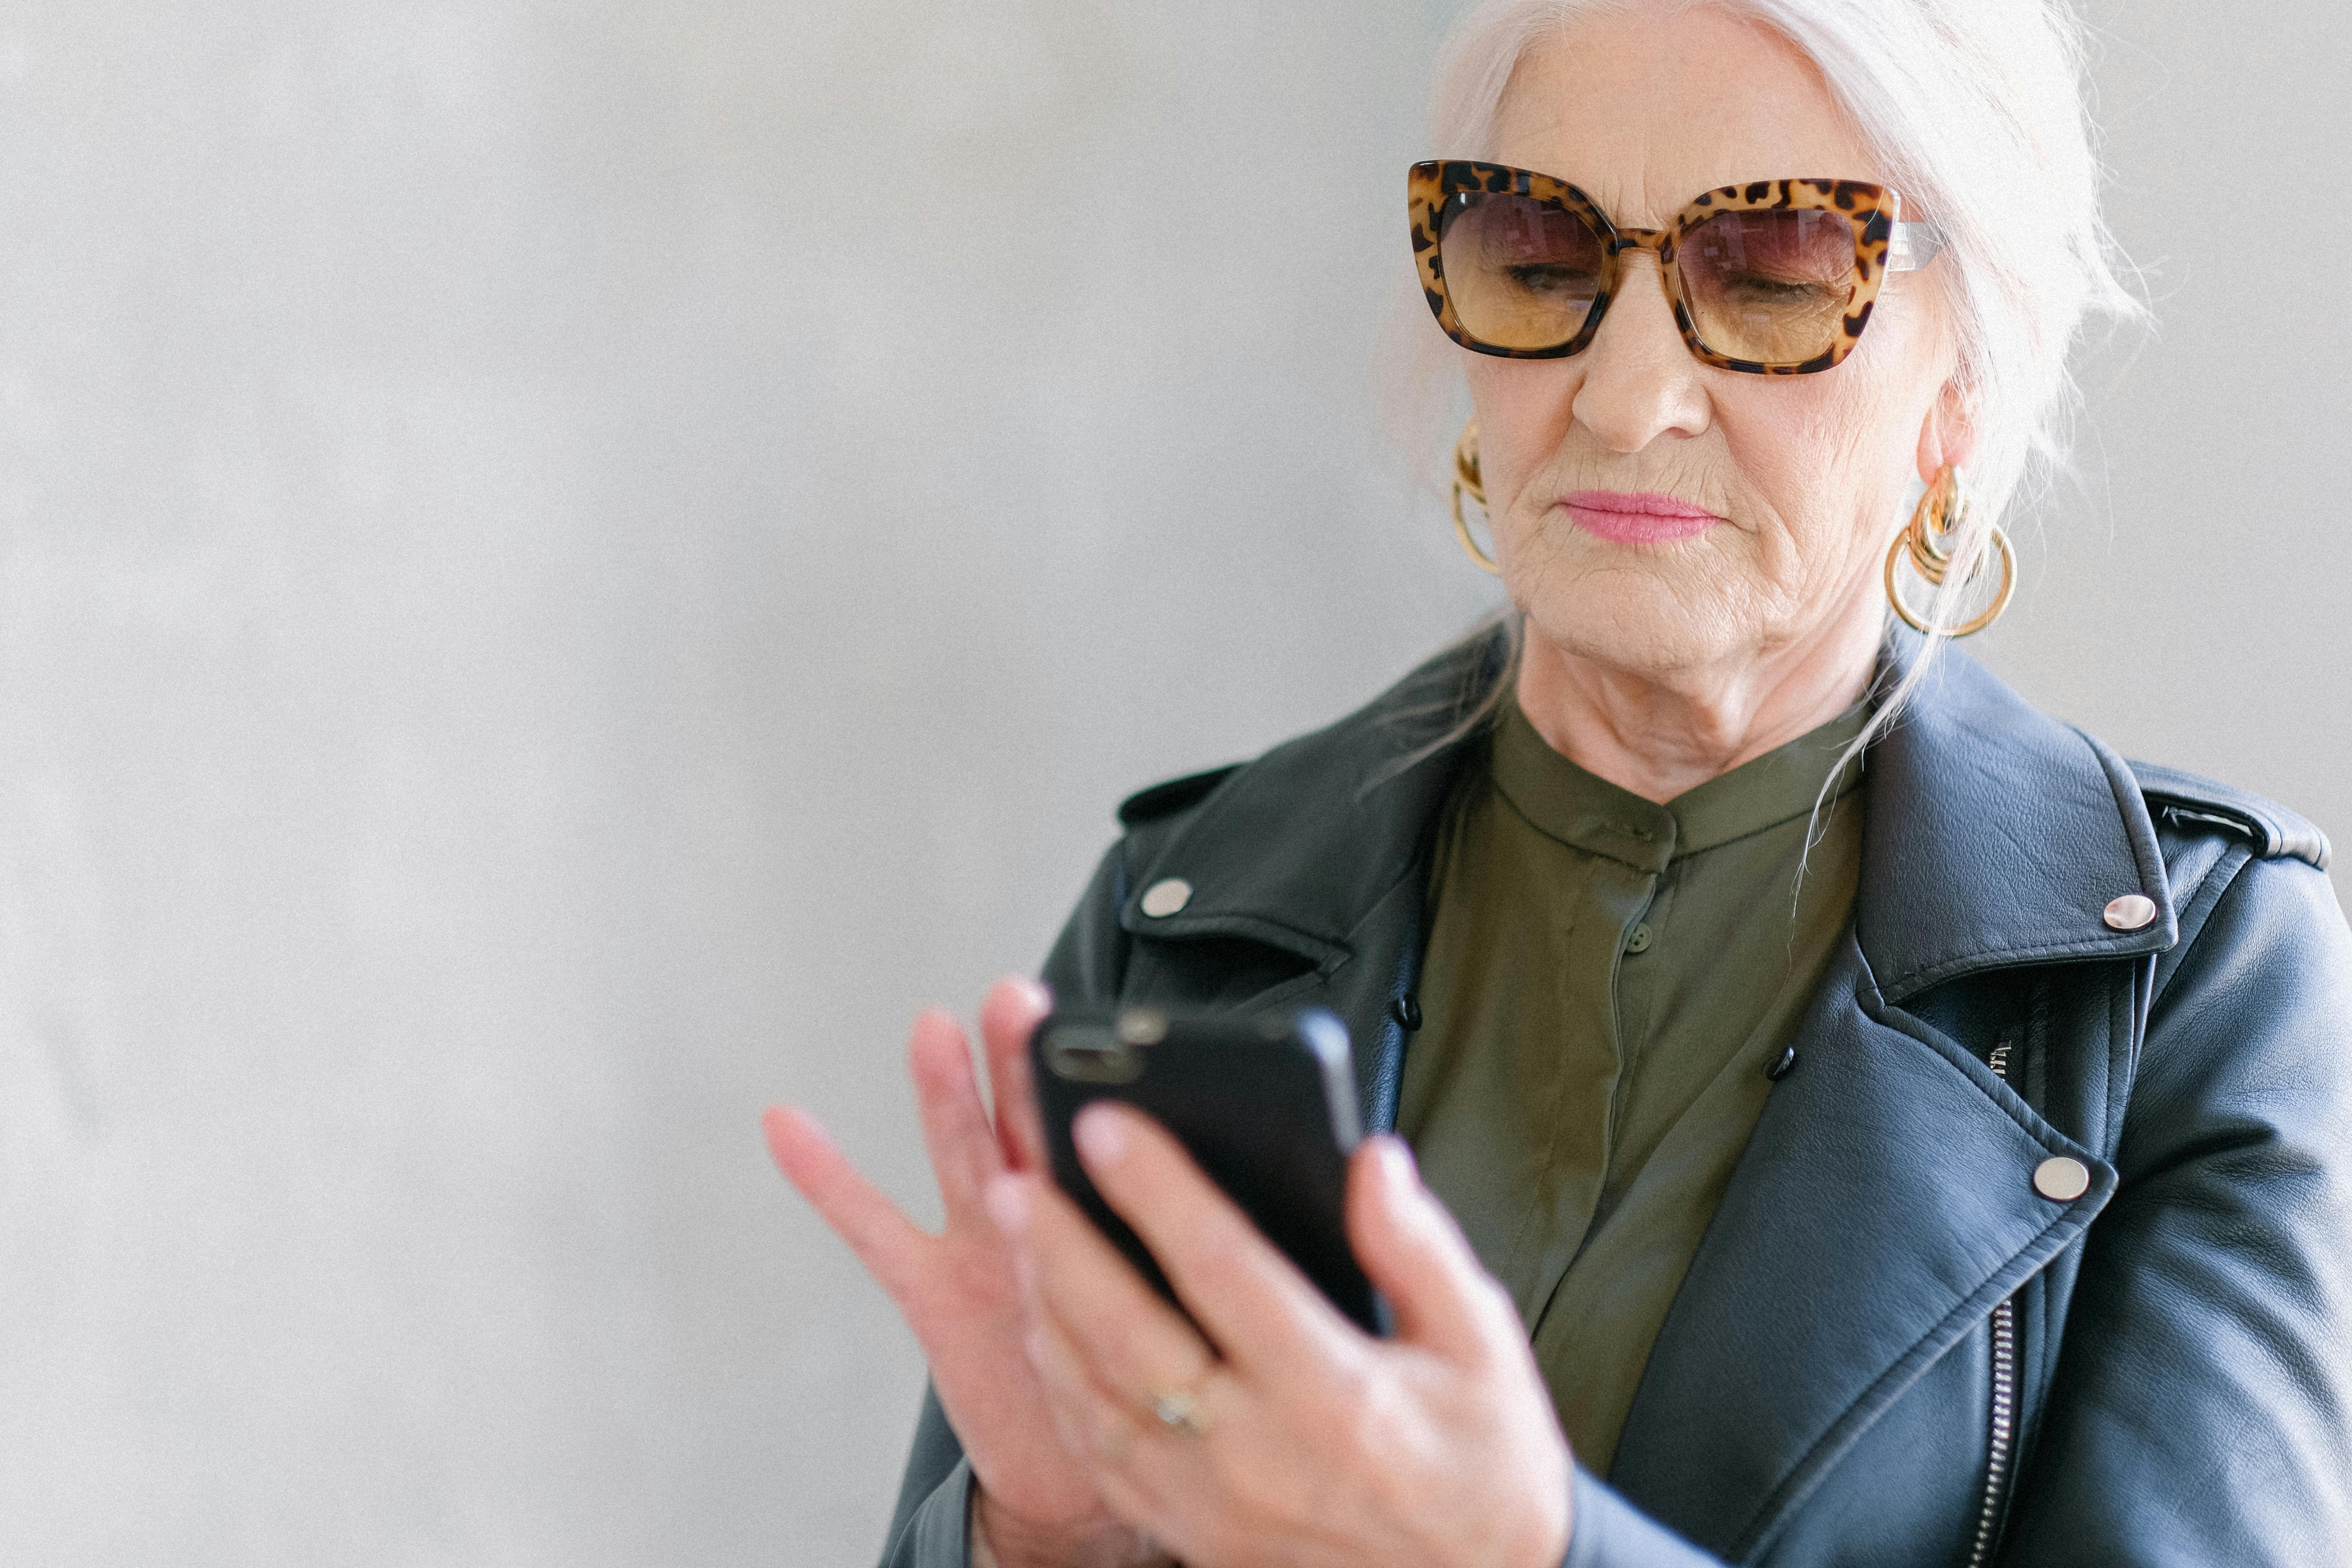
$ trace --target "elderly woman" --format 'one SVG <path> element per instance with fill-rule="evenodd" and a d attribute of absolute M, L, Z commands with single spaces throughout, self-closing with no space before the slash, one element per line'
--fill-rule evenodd
<path fill-rule="evenodd" d="M 1076 1129 L 1092 1177 L 1162 1260 L 1192 1318 L 1167 1308 L 1044 1176 L 1020 1054 L 1047 993 L 1007 982 L 982 1015 L 998 1112 L 991 1124 L 952 1021 L 919 1018 L 910 1052 L 948 1225 L 918 1232 L 795 1111 L 771 1113 L 777 1158 L 904 1310 L 933 1373 L 886 1560 L 1014 1564 L 2322 1563 L 2352 1544 L 2352 953 L 2313 827 L 2237 790 L 2133 763 L 2037 712 L 1944 641 L 2005 603 L 2016 565 L 1993 521 L 2050 418 L 2081 319 L 2121 300 L 2104 258 L 2069 20 L 2053 0 L 1750 0 L 1733 5 L 1507 0 L 1469 17 L 1441 68 L 1438 162 L 1411 174 L 1411 229 L 1425 295 L 1475 405 L 1457 477 L 1485 509 L 1512 615 L 1355 715 L 1244 765 L 1144 791 L 1045 968 L 1060 1004 L 1244 1010 L 1326 1004 L 1350 1025 L 1370 1138 L 1350 1169 L 1349 1239 L 1396 1313 L 1392 1338 L 1362 1335 L 1311 1290 L 1149 1121 L 1097 1107 Z"/>

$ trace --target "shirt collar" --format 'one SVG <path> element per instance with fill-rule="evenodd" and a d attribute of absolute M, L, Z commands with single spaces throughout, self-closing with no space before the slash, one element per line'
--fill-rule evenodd
<path fill-rule="evenodd" d="M 1867 704 L 1859 704 L 1823 724 L 1661 805 L 1642 797 L 1586 770 L 1549 746 L 1514 700 L 1503 705 L 1494 741 L 1491 767 L 1496 790 L 1538 830 L 1557 840 L 1655 873 L 1677 860 L 1812 814 L 1833 771 L 1868 719 Z M 1860 778 L 1859 759 L 1848 759 L 1829 795 L 1833 801 Z"/>
<path fill-rule="evenodd" d="M 2011 964 L 2135 956 L 2171 947 L 2179 932 L 2151 816 L 2126 763 L 2083 732 L 2038 712 L 1962 651 L 1948 649 L 1898 721 L 1870 747 L 1855 934 L 1876 986 L 1890 1004 L 1969 972 Z M 1474 750 L 1460 723 L 1500 665 L 1500 635 L 1443 653 L 1358 714 L 1286 744 L 1233 774 L 1170 833 L 1139 845 L 1119 914 L 1122 927 L 1138 937 L 1249 937 L 1296 951 L 1328 972 L 1352 955 L 1351 935 L 1381 898 L 1414 869 L 1464 757 Z M 2103 916 L 2110 900 L 2135 892 L 2152 900 L 2156 917 L 2135 931 L 2110 928 Z M 1190 900 L 1172 917 L 1144 914 L 1143 893 L 1171 877 L 1187 882 Z M 1921 649 L 1916 635 L 1897 633 L 1880 686 L 1908 669 Z"/>

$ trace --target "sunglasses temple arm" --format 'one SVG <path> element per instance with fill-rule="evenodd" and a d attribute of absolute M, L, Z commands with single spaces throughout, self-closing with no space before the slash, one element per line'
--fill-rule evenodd
<path fill-rule="evenodd" d="M 1895 222 L 1893 226 L 1885 268 L 1889 272 L 1916 270 L 1925 268 L 1944 248 L 1945 239 L 1940 230 L 1931 224 L 1921 222 Z"/>

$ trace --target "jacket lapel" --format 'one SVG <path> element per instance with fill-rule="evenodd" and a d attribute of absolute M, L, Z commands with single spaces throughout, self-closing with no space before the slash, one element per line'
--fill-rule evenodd
<path fill-rule="evenodd" d="M 2135 956 L 2169 949 L 2179 935 L 2154 826 L 2126 763 L 2089 737 L 2037 711 L 1967 655 L 1948 648 L 1931 670 L 1916 699 L 1868 755 L 1864 855 L 1855 909 L 1856 932 L 1882 994 L 1898 1004 L 1931 986 L 1988 968 L 2028 963 Z M 2156 918 L 2138 929 L 2115 930 L 2104 917 L 2110 901 L 2136 892 L 2154 902 Z M 1920 653 L 1920 639 L 1906 632 L 1892 650 L 1891 672 L 1906 672 Z"/>
<path fill-rule="evenodd" d="M 1506 647 L 1497 637 L 1470 641 L 1430 661 L 1357 715 L 1277 748 L 1225 780 L 1177 832 L 1137 865 L 1119 912 L 1121 927 L 1143 947 L 1161 951 L 1206 939 L 1244 939 L 1286 952 L 1312 966 L 1311 975 L 1264 994 L 1257 1005 L 1328 1005 L 1348 1026 L 1352 1044 L 1361 1121 L 1369 1131 L 1392 1127 L 1406 1038 L 1394 1005 L 1413 984 L 1420 956 L 1426 851 L 1468 748 L 1458 731 L 1471 705 L 1491 686 Z M 1184 880 L 1191 893 L 1180 913 L 1157 917 L 1143 912 L 1144 893 L 1171 877 Z"/>
<path fill-rule="evenodd" d="M 1799 1032 L 1799 1068 L 1775 1089 L 1659 1335 L 1619 1444 L 1611 1479 L 1639 1505 L 1732 1561 L 1760 1554 L 1832 1464 L 1921 1373 L 2084 1230 L 2115 1190 L 2113 1168 L 2053 1127 L 1983 1065 L 1989 1041 L 1955 1042 L 1901 1006 L 1933 986 L 1990 969 L 2056 962 L 2132 958 L 2172 945 L 2177 925 L 2151 821 L 2124 763 L 2095 742 L 2030 708 L 1966 656 L 1948 651 L 1913 707 L 1869 755 L 1864 856 L 1853 931 Z M 2056 1153 L 2082 1160 L 2093 1174 L 2088 1192 L 2062 1205 L 2032 1188 L 2034 1166 Z M 2104 917 L 2110 900 L 2135 892 L 2151 900 L 2157 917 L 2137 930 L 2115 930 Z M 1914 638 L 1896 647 L 1898 671 L 1919 652 Z M 2065 1042 L 2103 1052 L 2108 1042 Z"/>
<path fill-rule="evenodd" d="M 2083 1230 L 2115 1189 L 2113 1169 L 2051 1127 L 1967 1051 L 1877 998 L 1858 947 L 1849 942 L 1815 999 L 1801 1033 L 1800 1068 L 1775 1088 L 1659 1337 L 1621 1437 L 1611 1479 L 1633 1501 L 1733 1562 L 1752 1555 L 1844 1449 L 1937 1357 Z M 2094 1173 L 2090 1189 L 2071 1205 L 2043 1200 L 2031 1184 L 2035 1166 L 2055 1153 L 2081 1159 Z"/>

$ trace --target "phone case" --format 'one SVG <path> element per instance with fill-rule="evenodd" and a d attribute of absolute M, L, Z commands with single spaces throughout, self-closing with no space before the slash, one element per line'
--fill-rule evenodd
<path fill-rule="evenodd" d="M 1153 1007 L 1135 1005 L 1108 1017 L 1055 1015 L 1040 1024 L 1030 1042 L 1033 1076 L 1056 1182 L 1155 1288 L 1181 1309 L 1164 1275 L 1139 1237 L 1101 1199 L 1076 1158 L 1070 1130 L 1078 1109 L 1097 1099 L 1115 1099 L 1150 1114 L 1174 1133 L 1202 1169 L 1350 1320 L 1375 1335 L 1388 1332 L 1388 1310 L 1360 1268 L 1346 1240 L 1344 1213 L 1347 1157 L 1360 1136 L 1347 1030 L 1336 1016 L 1319 1008 L 1261 1018 L 1173 1016 Z"/>

